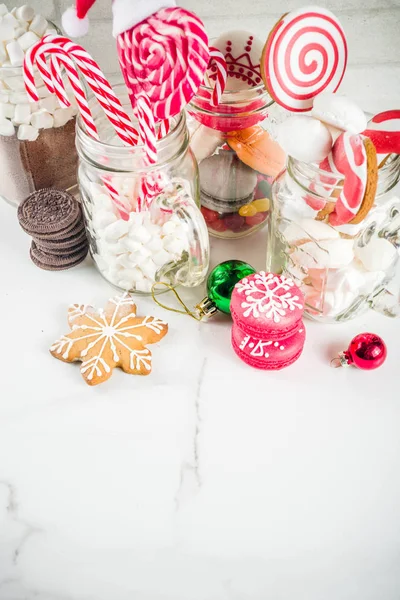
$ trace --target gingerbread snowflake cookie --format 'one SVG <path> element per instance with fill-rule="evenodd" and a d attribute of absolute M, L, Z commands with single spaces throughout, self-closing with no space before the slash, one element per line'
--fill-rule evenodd
<path fill-rule="evenodd" d="M 88 384 L 93 386 L 102 383 L 111 377 L 113 369 L 117 367 L 130 374 L 145 375 L 150 374 L 152 366 L 152 355 L 146 345 L 157 342 L 165 336 L 168 330 L 168 326 L 164 321 L 152 316 L 136 317 L 136 306 L 131 296 L 126 292 L 123 296 L 111 298 L 105 308 L 97 310 L 90 306 L 74 304 L 68 309 L 68 321 L 71 328 L 71 332 L 63 336 L 51 346 L 50 351 L 53 356 L 65 362 L 72 362 L 81 361 L 81 372 L 83 377 Z"/>

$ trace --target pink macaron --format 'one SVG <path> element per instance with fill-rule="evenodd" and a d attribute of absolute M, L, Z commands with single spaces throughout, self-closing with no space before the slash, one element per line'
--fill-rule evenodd
<path fill-rule="evenodd" d="M 294 363 L 300 356 L 304 347 L 305 335 L 305 329 L 303 324 L 300 320 L 299 327 L 295 333 L 283 340 L 278 341 L 266 338 L 262 339 L 257 338 L 250 335 L 244 331 L 234 322 L 232 329 L 232 346 L 235 352 L 242 361 L 251 366 L 259 369 L 270 370 L 280 370 Z"/>
<path fill-rule="evenodd" d="M 302 293 L 292 280 L 282 275 L 278 275 L 262 271 L 246 277 L 236 284 L 232 294 L 230 307 L 232 318 L 237 325 L 247 334 L 261 340 L 282 340 L 294 335 L 300 328 L 304 307 L 304 299 Z"/>

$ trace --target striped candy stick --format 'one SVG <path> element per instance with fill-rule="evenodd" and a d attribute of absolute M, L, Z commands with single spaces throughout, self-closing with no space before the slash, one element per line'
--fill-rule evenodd
<path fill-rule="evenodd" d="M 224 54 L 221 51 L 214 47 L 210 47 L 210 58 L 209 67 L 215 67 L 217 71 L 216 76 L 215 83 L 212 95 L 212 103 L 215 107 L 219 105 L 223 94 L 225 89 L 227 77 L 227 66 Z"/>
<path fill-rule="evenodd" d="M 63 96 L 61 89 L 65 91 L 61 74 L 59 71 L 59 64 L 62 63 L 66 68 L 68 75 L 83 121 L 88 132 L 94 139 L 99 140 L 97 129 L 89 108 L 84 90 L 81 84 L 77 70 L 65 52 L 57 46 L 52 47 L 46 44 L 42 44 L 36 50 L 36 57 L 40 60 L 47 53 L 52 53 L 52 58 L 57 58 L 57 61 L 52 61 L 51 71 L 47 70 L 47 63 L 43 61 L 47 71 L 45 75 L 48 81 L 52 81 L 54 92 L 60 100 Z M 121 217 L 125 220 L 129 219 L 129 213 L 125 205 L 120 199 L 118 192 L 112 184 L 109 176 L 103 176 L 102 180 L 119 212 Z M 27 75 L 33 67 L 32 62 L 24 66 L 24 74 L 26 68 Z M 36 89 L 35 83 L 30 88 L 33 97 L 35 97 Z"/>
<path fill-rule="evenodd" d="M 138 133 L 132 124 L 130 119 L 107 79 L 106 79 L 99 66 L 82 46 L 72 42 L 68 38 L 60 36 L 47 36 L 52 42 L 61 45 L 68 54 L 73 57 L 77 65 L 78 65 L 88 84 L 101 105 L 107 116 L 114 126 L 118 135 L 129 145 L 136 145 L 138 140 Z"/>

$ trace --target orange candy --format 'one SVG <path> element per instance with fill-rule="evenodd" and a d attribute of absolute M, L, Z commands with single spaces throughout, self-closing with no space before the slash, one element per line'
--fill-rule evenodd
<path fill-rule="evenodd" d="M 259 124 L 247 129 L 229 132 L 227 135 L 227 141 L 229 145 L 236 153 L 240 160 L 255 170 L 263 174 L 275 177 L 285 166 L 286 157 L 284 152 L 277 142 L 271 139 L 268 134 Z"/>

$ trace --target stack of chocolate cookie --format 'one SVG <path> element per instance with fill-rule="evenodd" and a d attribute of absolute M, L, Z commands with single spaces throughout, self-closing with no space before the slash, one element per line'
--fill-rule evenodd
<path fill-rule="evenodd" d="M 68 269 L 77 265 L 84 260 L 88 252 L 88 242 L 86 236 L 81 206 L 73 196 L 66 192 L 53 189 L 43 189 L 32 193 L 21 203 L 18 209 L 18 219 L 23 230 L 33 238 L 30 253 L 31 258 L 35 265 L 43 269 L 55 271 Z"/>

